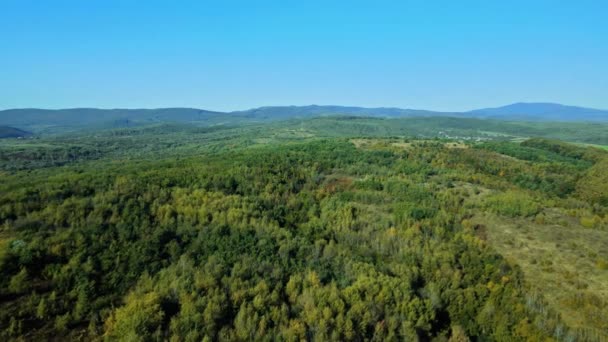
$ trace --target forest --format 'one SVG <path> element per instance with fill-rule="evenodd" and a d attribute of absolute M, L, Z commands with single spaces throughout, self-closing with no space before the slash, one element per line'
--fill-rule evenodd
<path fill-rule="evenodd" d="M 548 130 L 533 123 L 471 128 L 471 122 L 437 118 L 442 133 L 416 122 L 366 118 L 328 117 L 277 123 L 199 127 L 165 124 L 0 141 L 0 336 L 1 340 L 193 341 L 608 341 L 608 166 L 608 151 L 588 144 L 607 145 L 605 126 L 595 124 L 586 134 Z"/>

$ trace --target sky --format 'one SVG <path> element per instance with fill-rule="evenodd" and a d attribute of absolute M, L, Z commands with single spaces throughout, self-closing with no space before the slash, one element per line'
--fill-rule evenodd
<path fill-rule="evenodd" d="M 191 107 L 226 111 L 273 105 L 331 104 L 376 107 L 393 107 L 456 111 L 498 106 L 516 102 L 550 102 L 608 109 L 608 0 L 551 1 L 519 0 L 501 1 L 406 1 L 335 1 L 327 0 L 273 1 L 41 0 L 0 0 L 0 108 L 68 108 L 79 107 L 126 108 Z"/>

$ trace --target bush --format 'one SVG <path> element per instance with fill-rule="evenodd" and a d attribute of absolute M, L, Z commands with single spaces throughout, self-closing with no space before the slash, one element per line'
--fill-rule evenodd
<path fill-rule="evenodd" d="M 55 322 L 55 329 L 60 332 L 65 332 L 67 329 L 68 325 L 70 321 L 70 317 L 69 313 L 59 316 L 57 316 Z"/>
<path fill-rule="evenodd" d="M 580 219 L 580 223 L 583 227 L 588 228 L 592 228 L 594 227 L 596 222 L 595 222 L 594 218 L 590 217 L 581 217 Z"/>
<path fill-rule="evenodd" d="M 20 293 L 24 292 L 28 289 L 29 285 L 28 274 L 26 269 L 22 268 L 20 272 L 11 278 L 9 285 L 9 290 L 14 293 Z"/>
<path fill-rule="evenodd" d="M 535 215 L 540 212 L 540 207 L 536 201 L 526 194 L 514 191 L 507 191 L 502 193 L 496 194 L 487 198 L 485 205 L 485 208 L 498 214 L 513 217 L 521 216 L 526 217 Z"/>

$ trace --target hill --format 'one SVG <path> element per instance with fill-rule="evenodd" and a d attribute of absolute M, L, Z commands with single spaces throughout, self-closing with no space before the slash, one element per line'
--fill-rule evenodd
<path fill-rule="evenodd" d="M 222 117 L 224 113 L 188 108 L 137 109 L 105 109 L 83 108 L 53 110 L 43 109 L 15 109 L 0 111 L 0 124 L 4 124 L 31 129 L 38 131 L 52 131 L 76 129 L 87 127 L 121 127 L 136 124 L 143 124 L 159 122 L 205 122 Z"/>
<path fill-rule="evenodd" d="M 262 107 L 241 111 L 232 112 L 232 114 L 241 114 L 250 117 L 273 119 L 303 118 L 320 116 L 341 115 L 376 117 L 401 117 L 424 116 L 442 116 L 452 114 L 456 115 L 456 113 L 447 113 L 423 110 L 392 108 L 387 107 L 371 108 L 347 106 L 325 105 L 312 105 L 308 106 L 272 106 Z"/>
<path fill-rule="evenodd" d="M 568 106 L 552 103 L 516 103 L 510 105 L 494 108 L 479 109 L 468 112 L 468 114 L 479 117 L 499 119 L 512 120 L 543 121 L 608 121 L 608 110 L 602 110 L 572 106 Z"/>
<path fill-rule="evenodd" d="M 277 106 L 263 107 L 237 112 L 231 114 L 242 114 L 252 117 L 274 119 L 301 118 L 332 115 L 344 115 L 373 117 L 396 118 L 419 117 L 451 117 L 474 118 L 486 118 L 510 121 L 566 121 L 570 122 L 583 121 L 597 121 L 608 122 L 608 110 L 603 110 L 564 105 L 552 103 L 517 103 L 495 108 L 480 109 L 464 112 L 450 111 L 446 112 L 414 109 L 408 109 L 384 107 L 374 108 L 329 105 L 325 106 L 314 105 L 308 106 Z"/>
<path fill-rule="evenodd" d="M 8 125 L 40 133 L 54 133 L 79 130 L 83 128 L 114 128 L 157 123 L 188 123 L 205 126 L 224 124 L 237 124 L 256 123 L 339 115 L 348 116 L 391 118 L 440 117 L 476 118 L 510 121 L 562 121 L 573 122 L 577 121 L 608 122 L 608 111 L 544 103 L 519 103 L 502 107 L 475 110 L 468 112 L 442 112 L 412 109 L 390 108 L 372 108 L 341 106 L 273 106 L 256 108 L 243 111 L 221 112 L 190 108 L 132 109 L 105 109 L 83 108 L 51 110 L 41 109 L 13 109 L 0 111 L 0 125 Z"/>
<path fill-rule="evenodd" d="M 31 135 L 31 133 L 23 130 L 8 126 L 0 126 L 0 139 L 5 138 L 15 138 L 26 137 Z"/>
<path fill-rule="evenodd" d="M 381 117 L 405 117 L 443 115 L 448 114 L 421 110 L 414 110 L 394 108 L 372 108 L 333 106 L 311 106 L 262 107 L 243 111 L 225 112 L 218 112 L 189 108 L 135 109 L 105 109 L 83 108 L 51 110 L 41 109 L 15 109 L 0 111 L 0 123 L 30 129 L 39 132 L 49 132 L 53 133 L 79 130 L 83 128 L 115 128 L 156 123 L 192 123 L 205 126 L 224 124 L 236 124 L 255 123 L 338 115 Z"/>

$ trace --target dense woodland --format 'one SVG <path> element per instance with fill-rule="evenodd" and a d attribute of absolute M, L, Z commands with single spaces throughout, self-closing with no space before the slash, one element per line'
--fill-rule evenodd
<path fill-rule="evenodd" d="M 487 239 L 485 226 L 474 221 L 482 213 L 501 219 L 544 224 L 553 209 L 597 232 L 608 232 L 608 153 L 598 148 L 578 146 L 553 140 L 530 139 L 520 143 L 498 139 L 471 140 L 443 139 L 370 138 L 374 133 L 328 137 L 308 136 L 309 130 L 264 132 L 262 128 L 194 128 L 176 133 L 174 127 L 105 131 L 86 140 L 76 135 L 0 144 L 0 335 L 3 340 L 243 341 L 247 340 L 376 341 L 392 340 L 477 341 L 603 341 L 608 335 L 604 296 L 584 305 L 594 318 L 582 326 L 567 326 L 557 308 L 535 293 L 520 266 L 502 256 Z M 597 274 L 608 274 L 608 255 L 605 250 L 593 256 Z"/>

